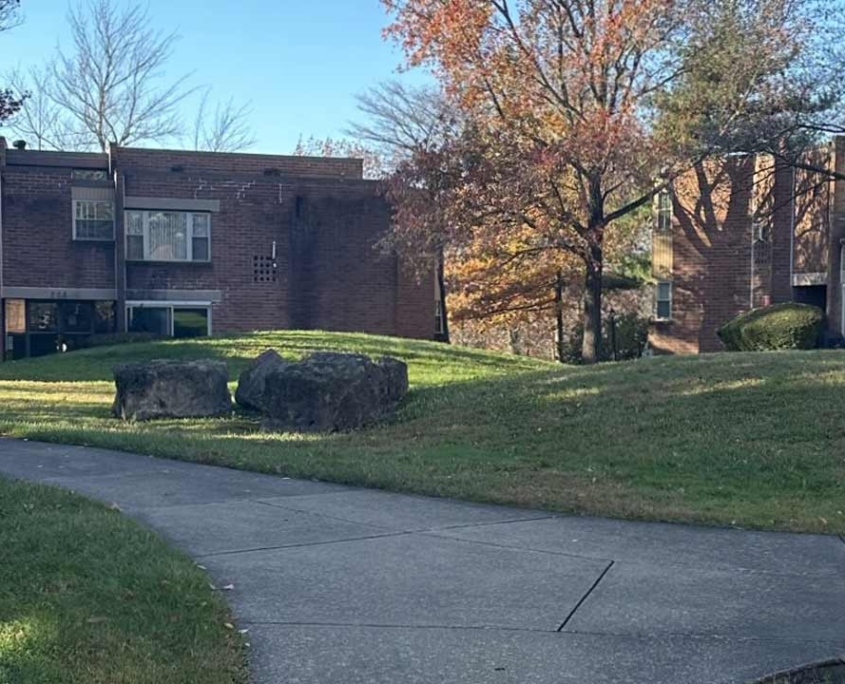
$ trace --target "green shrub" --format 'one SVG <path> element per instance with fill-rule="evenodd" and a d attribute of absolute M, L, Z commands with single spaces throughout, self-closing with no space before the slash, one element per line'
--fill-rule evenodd
<path fill-rule="evenodd" d="M 809 349 L 817 346 L 824 319 L 824 312 L 816 306 L 794 303 L 784 303 L 753 310 L 739 315 L 722 326 L 718 331 L 718 335 L 729 351 L 758 351 L 800 349 Z"/>
<path fill-rule="evenodd" d="M 161 337 L 152 333 L 138 332 L 129 332 L 125 333 L 119 333 L 99 334 L 86 338 L 84 342 L 80 346 L 85 348 L 109 346 L 120 344 L 150 342 L 162 339 Z"/>

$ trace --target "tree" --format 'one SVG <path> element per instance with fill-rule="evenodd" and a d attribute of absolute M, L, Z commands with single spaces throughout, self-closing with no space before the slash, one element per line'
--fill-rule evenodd
<path fill-rule="evenodd" d="M 359 112 L 365 117 L 363 121 L 353 122 L 347 131 L 348 135 L 375 150 L 392 166 L 421 150 L 431 149 L 441 144 L 446 133 L 455 129 L 458 125 L 459 112 L 450 105 L 448 100 L 440 90 L 430 85 L 410 86 L 398 80 L 389 80 L 356 96 Z"/>
<path fill-rule="evenodd" d="M 193 125 L 191 140 L 192 147 L 196 150 L 216 152 L 232 152 L 241 151 L 255 145 L 255 138 L 248 121 L 252 111 L 249 103 L 238 106 L 232 97 L 225 101 L 218 101 L 213 107 L 210 103 L 211 88 L 206 88 L 202 94 Z"/>
<path fill-rule="evenodd" d="M 312 136 L 305 138 L 301 135 L 292 153 L 296 156 L 329 157 L 340 157 L 361 159 L 363 163 L 363 174 L 365 179 L 373 180 L 385 178 L 386 170 L 386 165 L 383 157 L 371 147 L 365 144 L 342 138 L 336 139 L 330 137 L 323 139 Z"/>
<path fill-rule="evenodd" d="M 67 51 L 60 48 L 50 67 L 49 97 L 58 105 L 70 122 L 70 128 L 89 144 L 105 152 L 110 142 L 127 145 L 141 141 L 159 141 L 176 136 L 181 128 L 178 108 L 188 93 L 185 76 L 167 84 L 162 79 L 163 69 L 172 55 L 178 37 L 176 33 L 163 33 L 153 29 L 148 11 L 140 5 L 121 6 L 109 0 L 86 0 L 70 8 L 67 18 L 71 36 L 71 48 Z"/>
<path fill-rule="evenodd" d="M 16 94 L 12 88 L 0 89 L 0 123 L 2 123 L 14 115 L 21 107 L 25 98 L 25 94 Z M 12 28 L 18 24 L 20 20 L 19 12 L 19 0 L 0 0 L 0 32 L 8 30 Z"/>
<path fill-rule="evenodd" d="M 44 67 L 10 73 L 14 92 L 31 94 L 10 124 L 16 134 L 34 141 L 39 147 L 63 150 L 106 149 L 111 142 L 124 146 L 143 143 L 160 143 L 188 136 L 196 148 L 215 151 L 236 151 L 253 143 L 247 120 L 250 105 L 239 106 L 230 100 L 211 106 L 209 90 L 204 90 L 191 130 L 186 131 L 181 112 L 185 99 L 196 90 L 189 87 L 187 75 L 169 81 L 164 74 L 179 37 L 176 33 L 154 30 L 148 10 L 140 4 L 122 4 L 106 0 L 79 0 L 69 11 L 70 47 L 57 47 L 56 55 Z"/>
<path fill-rule="evenodd" d="M 841 18 L 841 3 L 816 0 L 381 0 L 394 19 L 386 32 L 403 45 L 410 66 L 430 66 L 465 123 L 460 135 L 448 139 L 438 151 L 419 153 L 399 175 L 427 191 L 429 202 L 422 206 L 405 193 L 409 205 L 397 212 L 398 233 L 413 237 L 427 231 L 454 244 L 496 245 L 497 260 L 556 262 L 568 255 L 576 258 L 583 276 L 583 360 L 597 361 L 601 344 L 602 275 L 605 267 L 608 236 L 619 221 L 649 204 L 673 180 L 707 158 L 727 152 L 767 149 L 804 137 L 808 122 L 829 118 L 841 98 L 833 89 L 842 73 L 842 61 L 834 49 L 824 53 L 822 39 Z M 447 170 L 437 181 L 438 168 Z"/>

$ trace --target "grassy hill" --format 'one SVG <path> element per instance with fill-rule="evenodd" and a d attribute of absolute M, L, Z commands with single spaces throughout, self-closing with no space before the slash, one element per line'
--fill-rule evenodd
<path fill-rule="evenodd" d="M 300 477 L 578 513 L 812 531 L 845 533 L 845 352 L 816 352 L 718 355 L 656 359 L 588 368 L 564 367 L 528 359 L 428 343 L 360 335 L 307 332 L 279 332 L 197 341 L 173 341 L 93 349 L 67 355 L 0 364 L 0 434 L 100 446 Z M 254 418 L 237 414 L 229 419 L 124 424 L 109 416 L 113 390 L 110 371 L 116 363 L 153 358 L 219 358 L 228 361 L 232 381 L 249 360 L 268 347 L 293 357 L 318 348 L 395 355 L 409 362 L 412 389 L 395 422 L 354 434 L 312 435 L 261 433 Z"/>

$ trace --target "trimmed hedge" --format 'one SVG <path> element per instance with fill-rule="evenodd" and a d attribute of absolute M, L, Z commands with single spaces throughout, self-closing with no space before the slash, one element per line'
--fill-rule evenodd
<path fill-rule="evenodd" d="M 757 309 L 739 315 L 721 327 L 717 334 L 729 351 L 760 351 L 802 349 L 809 349 L 817 347 L 824 320 L 824 311 L 814 306 L 790 302 Z"/>

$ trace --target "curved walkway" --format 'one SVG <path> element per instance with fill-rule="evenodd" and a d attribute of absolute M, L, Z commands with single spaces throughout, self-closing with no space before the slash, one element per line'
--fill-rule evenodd
<path fill-rule="evenodd" d="M 355 683 L 594 684 L 626 682 L 665 684 L 736 682 L 845 653 L 845 543 L 836 537 L 764 533 L 555 516 L 544 513 L 355 489 L 94 449 L 0 440 L 0 474 L 65 487 L 118 506 L 182 547 L 207 568 L 218 586 L 235 585 L 228 595 L 241 628 L 248 628 L 255 684 L 283 682 L 293 684 Z"/>

